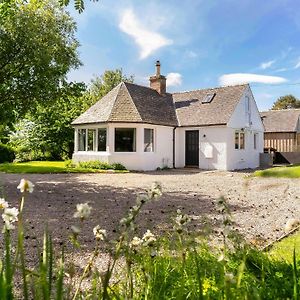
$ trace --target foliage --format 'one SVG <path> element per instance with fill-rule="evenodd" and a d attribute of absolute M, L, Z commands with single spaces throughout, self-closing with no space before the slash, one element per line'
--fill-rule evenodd
<path fill-rule="evenodd" d="M 63 162 L 65 161 L 29 161 L 31 162 L 15 163 L 6 163 L 0 164 L 0 172 L 10 173 L 25 174 L 30 174 L 38 173 L 36 174 L 49 173 L 98 173 L 105 172 L 105 169 L 85 168 L 79 167 L 78 165 L 74 165 L 71 161 Z M 124 170 L 120 168 L 118 169 L 113 169 L 113 165 L 111 168 L 116 172 L 128 172 L 126 169 Z"/>
<path fill-rule="evenodd" d="M 275 103 L 273 104 L 272 109 L 272 110 L 289 109 L 296 108 L 300 108 L 300 100 L 295 97 L 292 95 L 288 95 L 280 97 L 279 97 Z"/>
<path fill-rule="evenodd" d="M 0 117 L 1 123 L 11 123 L 21 115 L 28 111 L 34 110 L 37 103 L 41 103 L 46 104 L 57 98 L 66 79 L 66 75 L 71 69 L 79 66 L 80 62 L 78 59 L 77 51 L 78 43 L 75 37 L 75 33 L 76 27 L 74 22 L 68 14 L 53 0 L 32 0 L 28 1 L 22 0 L 9 0 L 1 2 L 0 11 Z"/>
<path fill-rule="evenodd" d="M 255 171 L 254 174 L 254 176 L 263 177 L 277 177 L 296 178 L 300 178 L 300 166 L 298 165 L 290 165 L 292 166 L 276 167 L 264 170 Z"/>
<path fill-rule="evenodd" d="M 12 148 L 4 144 L 0 144 L 0 163 L 7 162 L 12 162 L 14 160 L 15 156 L 15 154 Z"/>
<path fill-rule="evenodd" d="M 204 237 L 200 237 L 189 230 L 189 217 L 178 211 L 174 221 L 174 230 L 167 236 L 158 239 L 148 230 L 140 239 L 136 234 L 136 219 L 145 205 L 152 201 L 158 200 L 161 195 L 161 186 L 157 183 L 137 197 L 136 205 L 131 208 L 126 216 L 120 221 L 119 236 L 116 241 L 110 241 L 107 231 L 96 225 L 93 230 L 95 238 L 95 249 L 83 270 L 75 268 L 75 261 L 65 262 L 63 253 L 59 254 L 53 249 L 51 235 L 46 231 L 43 238 L 43 249 L 38 263 L 30 270 L 26 264 L 26 253 L 24 245 L 23 210 L 26 205 L 25 199 L 28 193 L 33 190 L 33 184 L 23 179 L 18 187 L 22 193 L 19 210 L 10 208 L 5 200 L 1 199 L 2 216 L 4 220 L 4 242 L 6 250 L 2 252 L 0 276 L 0 299 L 13 299 L 15 292 L 13 283 L 16 278 L 21 278 L 22 284 L 18 287 L 24 299 L 164 299 L 299 299 L 299 267 L 294 250 L 292 263 L 270 259 L 268 255 L 245 244 L 230 239 L 230 232 L 225 232 L 230 226 L 230 214 L 225 198 L 220 199 L 219 208 L 223 216 L 224 243 L 221 249 L 210 246 Z M 69 242 L 77 248 L 81 248 L 81 228 L 91 212 L 91 207 L 86 203 L 77 204 L 74 217 L 78 219 L 78 225 L 73 225 Z M 99 271 L 94 264 L 99 257 L 102 246 L 106 248 L 111 258 L 105 271 Z M 16 251 L 12 251 L 14 243 L 11 237 L 15 222 L 18 222 Z M 122 268 L 117 268 L 118 263 Z"/>
<path fill-rule="evenodd" d="M 97 161 L 86 161 L 84 162 L 79 162 L 78 165 L 81 168 L 107 170 L 111 169 L 112 170 L 127 170 L 124 165 L 123 165 L 120 163 L 116 163 L 110 164 L 105 162 Z"/>
<path fill-rule="evenodd" d="M 76 10 L 80 13 L 82 13 L 84 11 L 85 7 L 84 3 L 86 2 L 83 0 L 74 0 L 74 6 Z M 59 0 L 59 3 L 64 6 L 65 6 L 69 5 L 70 1 L 71 0 Z M 100 0 L 91 0 L 89 1 L 97 2 Z"/>
<path fill-rule="evenodd" d="M 99 100 L 115 87 L 121 82 L 123 81 L 133 83 L 134 81 L 134 76 L 132 75 L 128 76 L 124 74 L 122 69 L 116 69 L 114 70 L 106 70 L 101 76 L 97 76 L 91 80 L 91 84 L 90 84 L 88 93 L 93 102 L 95 102 Z"/>

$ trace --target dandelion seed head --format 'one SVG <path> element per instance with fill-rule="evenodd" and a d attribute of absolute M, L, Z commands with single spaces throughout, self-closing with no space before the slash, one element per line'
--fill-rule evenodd
<path fill-rule="evenodd" d="M 75 211 L 74 216 L 75 218 L 86 219 L 90 216 L 91 212 L 91 208 L 88 203 L 81 203 L 76 205 L 76 213 Z"/>

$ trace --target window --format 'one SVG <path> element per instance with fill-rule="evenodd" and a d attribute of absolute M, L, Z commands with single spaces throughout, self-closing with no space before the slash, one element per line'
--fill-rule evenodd
<path fill-rule="evenodd" d="M 254 133 L 254 149 L 257 149 L 257 145 L 258 133 Z"/>
<path fill-rule="evenodd" d="M 88 136 L 87 151 L 95 151 L 96 135 L 96 130 L 94 129 L 88 129 Z"/>
<path fill-rule="evenodd" d="M 146 129 L 145 127 L 144 132 L 144 152 L 154 152 L 154 130 L 152 129 Z"/>
<path fill-rule="evenodd" d="M 246 96 L 245 101 L 245 109 L 246 119 L 246 123 L 247 121 L 250 126 L 251 122 L 251 114 L 250 99 L 248 96 Z"/>
<path fill-rule="evenodd" d="M 115 152 L 135 152 L 136 150 L 136 129 L 134 128 L 115 128 Z"/>
<path fill-rule="evenodd" d="M 213 99 L 216 94 L 217 93 L 208 93 L 203 97 L 202 101 L 202 105 L 204 103 L 210 103 Z"/>
<path fill-rule="evenodd" d="M 245 133 L 242 131 L 236 131 L 235 134 L 235 149 L 245 149 Z"/>
<path fill-rule="evenodd" d="M 98 151 L 106 151 L 106 128 L 98 128 Z"/>
<path fill-rule="evenodd" d="M 85 151 L 86 147 L 86 129 L 78 129 L 78 151 Z"/>

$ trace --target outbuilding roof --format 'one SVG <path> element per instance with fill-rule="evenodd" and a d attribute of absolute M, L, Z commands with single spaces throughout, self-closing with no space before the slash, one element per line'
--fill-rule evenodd
<path fill-rule="evenodd" d="M 193 91 L 161 95 L 154 89 L 126 82 L 122 82 L 105 96 L 92 106 L 85 112 L 72 122 L 72 125 L 112 122 L 120 122 L 145 123 L 170 126 L 199 126 L 222 125 L 227 124 L 237 104 L 240 100 L 249 85 L 240 85 L 198 90 Z"/>
<path fill-rule="evenodd" d="M 294 132 L 298 131 L 298 122 L 300 113 L 300 109 L 286 109 L 282 110 L 272 110 L 260 113 L 265 129 L 265 132 Z"/>

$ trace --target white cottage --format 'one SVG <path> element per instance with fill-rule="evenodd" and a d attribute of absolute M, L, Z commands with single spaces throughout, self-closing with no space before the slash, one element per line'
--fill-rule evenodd
<path fill-rule="evenodd" d="M 255 168 L 259 166 L 259 153 L 263 152 L 263 134 L 264 128 L 252 93 L 249 84 L 198 90 L 172 94 L 166 92 L 166 77 L 160 74 L 160 63 L 156 62 L 156 75 L 150 77 L 150 88 L 130 83 L 122 82 L 79 117 L 71 123 L 75 129 L 75 148 L 72 160 L 79 161 L 98 160 L 110 163 L 119 162 L 126 166 L 130 170 L 153 170 L 165 167 L 197 167 L 203 169 L 211 169 L 230 170 L 250 168 Z"/>

